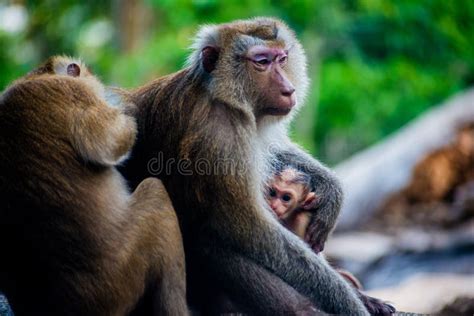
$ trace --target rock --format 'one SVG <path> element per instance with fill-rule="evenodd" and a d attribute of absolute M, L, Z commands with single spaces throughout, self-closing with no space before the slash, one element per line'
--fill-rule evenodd
<path fill-rule="evenodd" d="M 396 249 L 400 251 L 415 252 L 423 252 L 457 247 L 465 245 L 474 245 L 474 220 L 472 220 L 451 230 L 430 229 L 422 228 L 421 227 L 415 228 L 399 229 L 397 230 L 394 244 Z"/>
<path fill-rule="evenodd" d="M 343 162 L 334 169 L 341 180 L 344 192 L 345 198 L 339 221 L 336 229 L 340 231 L 345 230 L 357 229 L 366 222 L 390 195 L 404 188 L 411 178 L 414 166 L 427 154 L 450 143 L 455 139 L 458 127 L 474 121 L 474 89 L 471 89 L 448 100 L 443 104 L 433 109 L 421 116 L 393 135 Z"/>
<path fill-rule="evenodd" d="M 454 315 L 461 316 L 470 316 L 474 315 L 474 297 L 466 297 L 462 296 L 457 298 L 452 302 L 443 307 L 443 308 L 435 314 L 442 316 L 450 316 Z"/>
<path fill-rule="evenodd" d="M 326 244 L 324 253 L 331 258 L 349 260 L 368 264 L 392 252 L 394 241 L 392 237 L 376 233 L 366 232 L 352 232 L 350 233 L 337 234 L 330 237 Z"/>
<path fill-rule="evenodd" d="M 440 310 L 446 305 L 452 302 L 459 297 L 474 297 L 474 275 L 438 274 L 419 274 L 409 279 L 397 286 L 393 287 L 368 291 L 369 295 L 392 303 L 398 311 L 413 313 L 434 313 Z"/>

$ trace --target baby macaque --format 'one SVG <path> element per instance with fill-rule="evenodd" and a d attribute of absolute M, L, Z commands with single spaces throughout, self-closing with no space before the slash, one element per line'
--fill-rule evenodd
<path fill-rule="evenodd" d="M 311 218 L 311 212 L 315 210 L 315 205 L 318 203 L 316 194 L 312 190 L 310 182 L 310 176 L 291 167 L 285 167 L 275 175 L 275 177 L 270 181 L 267 196 L 267 200 L 272 210 L 282 224 L 288 229 L 305 241 L 306 234 Z M 358 289 L 362 289 L 362 285 L 356 277 L 346 270 L 336 269 L 337 272 L 353 286 Z"/>
<path fill-rule="evenodd" d="M 267 200 L 271 208 L 282 224 L 301 238 L 305 240 L 305 234 L 311 219 L 311 212 L 314 208 L 317 202 L 316 194 L 312 192 L 310 183 L 311 179 L 310 176 L 291 167 L 287 167 L 280 171 L 275 176 L 270 182 L 267 196 Z"/>

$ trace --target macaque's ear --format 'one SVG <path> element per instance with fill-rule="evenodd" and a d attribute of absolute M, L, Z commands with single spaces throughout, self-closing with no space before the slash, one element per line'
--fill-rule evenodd
<path fill-rule="evenodd" d="M 79 77 L 80 75 L 81 70 L 79 66 L 75 63 L 72 63 L 67 66 L 67 75 L 74 77 Z"/>
<path fill-rule="evenodd" d="M 217 61 L 219 57 L 219 48 L 212 46 L 207 46 L 202 49 L 201 53 L 202 61 L 203 68 L 204 68 L 206 72 L 210 73 L 215 69 Z"/>
<path fill-rule="evenodd" d="M 318 199 L 315 193 L 313 192 L 309 192 L 311 193 L 308 193 L 305 199 L 302 204 L 301 208 L 308 211 L 313 209 L 316 207 L 318 203 Z"/>

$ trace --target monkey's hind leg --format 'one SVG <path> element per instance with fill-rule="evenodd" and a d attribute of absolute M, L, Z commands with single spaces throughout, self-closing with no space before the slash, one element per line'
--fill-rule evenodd
<path fill-rule="evenodd" d="M 221 273 L 219 274 L 220 278 L 216 280 L 234 303 L 239 306 L 241 310 L 233 311 L 239 313 L 243 312 L 252 315 L 283 315 L 287 316 L 292 315 L 321 315 L 325 314 L 315 308 L 309 300 L 280 278 L 263 267 L 244 257 L 230 252 L 224 252 L 220 254 L 214 253 L 212 257 L 213 260 L 211 269 L 219 269 Z"/>
<path fill-rule="evenodd" d="M 148 240 L 143 241 L 144 249 L 149 252 L 150 280 L 149 288 L 152 292 L 152 308 L 156 315 L 189 315 L 186 299 L 186 280 L 184 251 L 181 233 L 177 217 L 166 190 L 161 181 L 153 177 L 143 180 L 132 195 L 131 208 L 132 213 L 142 214 L 142 221 L 143 227 L 137 232 L 145 236 L 149 236 Z"/>

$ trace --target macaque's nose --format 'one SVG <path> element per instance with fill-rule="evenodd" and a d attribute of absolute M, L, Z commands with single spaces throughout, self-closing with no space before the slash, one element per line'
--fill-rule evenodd
<path fill-rule="evenodd" d="M 278 208 L 276 207 L 278 207 L 276 202 L 274 202 L 270 204 L 271 209 L 274 211 Z"/>
<path fill-rule="evenodd" d="M 281 203 L 277 200 L 276 200 L 270 204 L 270 206 L 272 210 L 276 215 L 280 216 L 281 214 L 280 215 L 281 210 L 280 209 Z"/>
<path fill-rule="evenodd" d="M 295 91 L 295 87 L 287 77 L 282 69 L 278 66 L 275 68 L 274 75 L 273 79 L 274 78 L 279 88 L 280 92 L 283 96 L 290 97 L 292 96 Z"/>
<path fill-rule="evenodd" d="M 295 91 L 295 89 L 291 84 L 285 87 L 281 90 L 282 95 L 290 97 L 288 96 L 291 96 Z"/>

